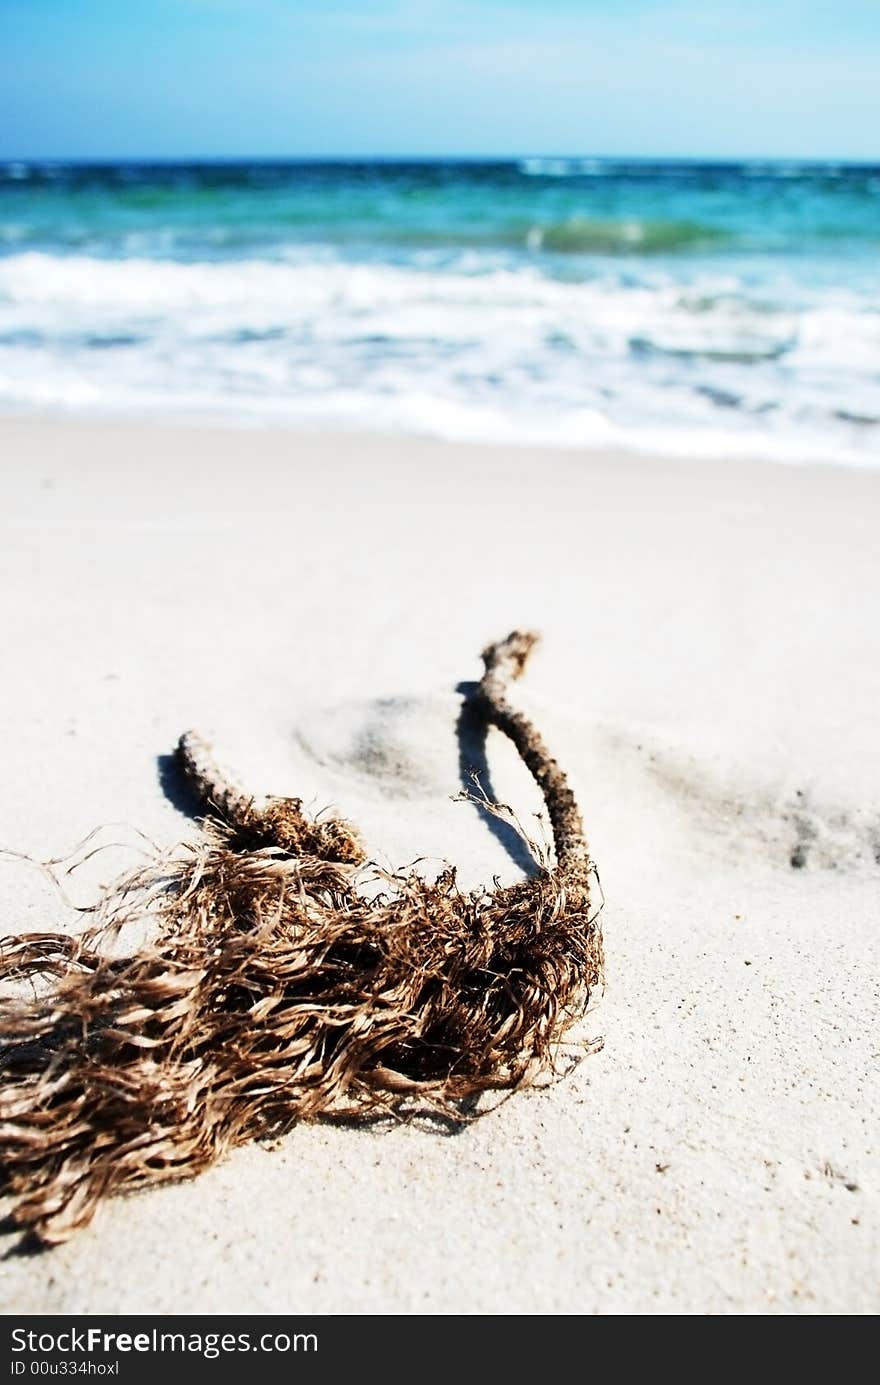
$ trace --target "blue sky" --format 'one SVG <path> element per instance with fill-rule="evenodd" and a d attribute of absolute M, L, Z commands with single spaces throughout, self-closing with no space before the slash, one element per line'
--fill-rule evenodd
<path fill-rule="evenodd" d="M 880 0 L 487 0 L 150 0 L 0 0 L 0 156 L 32 158 L 575 154 L 880 159 Z"/>

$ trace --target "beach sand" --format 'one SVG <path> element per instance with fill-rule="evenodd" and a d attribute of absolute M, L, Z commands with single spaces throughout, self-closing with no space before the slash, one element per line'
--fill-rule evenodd
<path fill-rule="evenodd" d="M 880 474 L 866 471 L 462 446 L 422 440 L 184 426 L 5 419 L 1 424 L 3 641 L 1 845 L 42 857 L 64 853 L 99 824 L 113 848 L 69 887 L 77 900 L 134 857 L 137 828 L 165 846 L 196 829 L 178 808 L 165 761 L 182 729 L 200 727 L 255 792 L 297 793 L 316 809 L 332 803 L 363 825 L 374 857 L 396 866 L 426 855 L 454 860 L 467 884 L 518 877 L 509 842 L 457 794 L 473 748 L 456 737 L 461 681 L 478 677 L 481 646 L 516 626 L 538 626 L 546 638 L 518 692 L 577 787 L 606 897 L 607 986 L 582 1028 L 606 1044 L 553 1087 L 516 1096 L 454 1136 L 424 1122 L 377 1129 L 303 1125 L 274 1150 L 243 1148 L 199 1180 L 108 1203 L 90 1229 L 51 1253 L 0 1261 L 0 1300 L 6 1313 L 871 1313 L 880 1307 L 877 1042 L 880 687 Z M 37 870 L 0 862 L 3 932 L 68 924 L 71 917 Z M 531 822 L 538 795 L 508 742 L 492 730 L 487 745 L 490 790 Z"/>

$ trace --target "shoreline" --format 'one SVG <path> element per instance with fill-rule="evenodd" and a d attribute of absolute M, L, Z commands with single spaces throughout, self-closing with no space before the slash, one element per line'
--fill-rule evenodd
<path fill-rule="evenodd" d="M 472 752 L 456 731 L 464 683 L 479 675 L 479 649 L 517 625 L 540 626 L 545 638 L 516 694 L 571 777 L 602 877 L 608 978 L 581 1032 L 606 1044 L 549 1089 L 517 1094 L 452 1140 L 423 1122 L 376 1129 L 304 1124 L 272 1151 L 246 1146 L 196 1181 L 110 1202 L 89 1230 L 45 1256 L 0 1259 L 0 1286 L 8 1312 L 869 1314 L 880 1308 L 880 1204 L 874 1141 L 879 1102 L 868 1080 L 877 1015 L 880 792 L 872 746 L 880 743 L 879 472 L 834 465 L 652 458 L 363 434 L 0 417 L 7 672 L 0 688 L 0 731 L 6 750 L 0 845 L 47 858 L 106 823 L 105 841 L 129 840 L 135 827 L 164 847 L 193 832 L 163 763 L 184 728 L 200 727 L 253 792 L 298 793 L 312 809 L 333 804 L 362 824 L 371 856 L 395 868 L 420 857 L 456 862 L 464 886 L 517 879 L 521 866 L 473 806 L 452 800 L 464 785 Z M 70 917 L 36 870 L 5 860 L 0 871 L 3 932 L 56 927 Z M 538 794 L 502 736 L 491 733 L 484 748 L 493 794 L 531 822 Z M 132 858 L 110 852 L 76 888 L 82 896 Z"/>
<path fill-rule="evenodd" d="M 694 450 L 591 442 L 581 444 L 558 441 L 454 437 L 429 431 L 421 432 L 395 428 L 367 427 L 338 421 L 309 423 L 291 418 L 266 416 L 257 409 L 219 414 L 214 410 L 187 412 L 166 409 L 71 411 L 41 407 L 17 409 L 7 405 L 0 408 L 0 432 L 11 426 L 86 429 L 138 429 L 230 434 L 279 435 L 306 443 L 322 437 L 350 443 L 365 439 L 389 444 L 393 448 L 403 444 L 470 449 L 477 451 L 545 454 L 626 462 L 734 467 L 771 467 L 880 473 L 880 453 L 874 458 L 850 452 L 838 457 L 809 456 L 801 460 L 795 447 L 781 451 L 705 449 Z"/>

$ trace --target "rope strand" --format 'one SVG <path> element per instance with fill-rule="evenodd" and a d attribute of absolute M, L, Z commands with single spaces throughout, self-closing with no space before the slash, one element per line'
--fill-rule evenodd
<path fill-rule="evenodd" d="M 534 632 L 513 631 L 505 640 L 488 645 L 482 655 L 486 671 L 478 686 L 476 697 L 488 719 L 509 737 L 542 791 L 551 823 L 559 871 L 572 884 L 585 882 L 593 870 L 581 814 L 565 773 L 550 753 L 543 739 L 531 721 L 508 702 L 506 694 L 509 684 L 520 677 L 540 636 Z"/>

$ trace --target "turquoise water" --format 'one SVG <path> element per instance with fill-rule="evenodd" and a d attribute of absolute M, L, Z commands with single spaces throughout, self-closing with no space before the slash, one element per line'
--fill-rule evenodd
<path fill-rule="evenodd" d="M 379 427 L 467 438 L 874 461 L 880 454 L 880 166 L 656 163 L 533 158 L 511 163 L 0 166 L 0 406 L 110 412 L 139 410 L 227 413 L 310 424 Z"/>

